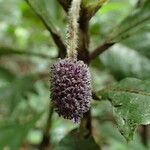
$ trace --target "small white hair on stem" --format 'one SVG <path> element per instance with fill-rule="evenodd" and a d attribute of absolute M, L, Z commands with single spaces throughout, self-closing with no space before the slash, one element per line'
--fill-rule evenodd
<path fill-rule="evenodd" d="M 67 57 L 70 58 L 77 59 L 77 55 L 78 41 L 78 30 L 79 26 L 78 21 L 80 14 L 80 10 L 81 0 L 72 0 L 71 6 L 68 13 L 68 23 L 67 32 L 66 39 L 67 53 Z"/>

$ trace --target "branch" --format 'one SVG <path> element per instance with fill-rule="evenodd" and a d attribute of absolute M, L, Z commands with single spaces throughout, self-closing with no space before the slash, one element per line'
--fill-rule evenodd
<path fill-rule="evenodd" d="M 51 31 L 51 35 L 56 45 L 59 50 L 59 52 L 58 57 L 63 58 L 66 56 L 66 47 L 64 43 L 62 42 L 61 38 L 58 34 L 54 33 Z"/>
<path fill-rule="evenodd" d="M 68 12 L 68 10 L 70 7 L 71 1 L 73 0 L 58 0 L 58 1 L 65 11 Z"/>
<path fill-rule="evenodd" d="M 54 59 L 56 58 L 52 58 L 49 56 L 44 54 L 36 53 L 26 50 L 17 49 L 10 47 L 2 45 L 0 45 L 0 56 L 3 56 L 7 55 L 5 56 L 12 55 L 22 55 L 33 56 L 40 57 L 46 59 Z"/>
<path fill-rule="evenodd" d="M 99 55 L 105 51 L 113 45 L 116 43 L 112 42 L 104 42 L 103 44 L 99 46 L 94 50 L 93 51 L 90 55 L 90 60 L 93 60 L 94 59 Z"/>
<path fill-rule="evenodd" d="M 90 2 L 82 1 L 81 7 L 82 7 L 80 14 L 82 15 L 80 17 L 85 19 L 83 20 L 90 20 L 95 14 L 102 6 L 107 0 L 99 0 L 99 1 L 88 3 Z M 68 12 L 69 8 L 70 8 L 71 2 L 73 0 L 58 0 L 58 1 L 65 11 L 66 12 Z"/>
<path fill-rule="evenodd" d="M 120 32 L 116 35 L 110 38 L 110 37 L 108 38 L 112 40 L 107 41 L 107 40 L 101 45 L 99 46 L 94 50 L 93 51 L 90 55 L 90 60 L 93 60 L 94 59 L 99 55 L 105 51 L 110 47 L 116 43 L 117 42 L 121 42 L 120 41 L 125 39 L 129 37 L 130 36 L 132 35 L 126 35 L 125 33 L 129 32 L 128 31 L 136 26 L 138 26 L 142 24 L 144 22 L 149 20 L 150 19 L 149 15 L 148 17 L 146 17 L 139 21 L 134 23 L 135 24 L 131 25 L 127 28 L 126 28 Z M 121 38 L 117 41 L 115 39 L 119 38 L 119 37 Z M 113 41 L 115 40 L 115 42 L 111 42 Z"/>
<path fill-rule="evenodd" d="M 89 111 L 85 113 L 81 121 L 80 126 L 80 132 L 83 137 L 86 138 L 90 137 L 92 134 L 92 121 L 91 114 L 91 110 L 89 110 Z"/>
<path fill-rule="evenodd" d="M 48 148 L 50 149 L 51 144 L 50 137 L 50 133 L 52 122 L 52 117 L 54 110 L 53 112 L 53 108 L 51 105 L 51 109 L 50 107 L 47 121 L 43 135 L 43 138 L 41 143 L 39 147 L 40 150 L 44 150 Z"/>
<path fill-rule="evenodd" d="M 93 100 L 100 101 L 100 99 L 93 90 L 92 92 L 92 96 Z"/>
<path fill-rule="evenodd" d="M 96 1 L 89 3 L 85 2 L 85 4 L 83 1 L 83 9 L 84 13 L 83 14 L 84 16 L 82 17 L 84 17 L 88 20 L 90 20 L 96 13 L 103 5 L 107 0 L 97 0 L 99 1 L 94 2 Z"/>
<path fill-rule="evenodd" d="M 50 27 L 42 16 L 42 15 L 39 14 L 33 7 L 28 0 L 25 0 L 27 3 L 32 9 L 35 13 L 40 19 L 45 26 L 46 28 L 50 33 L 52 37 L 54 42 L 55 42 L 56 45 L 59 50 L 59 56 L 57 57 L 62 57 L 62 58 L 66 56 L 66 47 L 60 36 L 57 32 L 52 30 L 51 27 Z"/>
<path fill-rule="evenodd" d="M 148 133 L 149 127 L 148 125 L 143 125 L 142 128 L 141 136 L 142 142 L 147 148 L 148 146 L 148 137 L 149 139 L 148 135 L 149 131 Z"/>

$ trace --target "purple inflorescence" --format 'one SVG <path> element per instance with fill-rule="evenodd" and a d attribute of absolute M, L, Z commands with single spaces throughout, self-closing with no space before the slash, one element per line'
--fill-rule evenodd
<path fill-rule="evenodd" d="M 83 114 L 89 110 L 92 97 L 91 91 L 90 74 L 88 67 L 83 61 L 72 60 L 68 58 L 60 60 L 51 67 L 51 79 L 50 77 L 51 85 L 51 93 L 52 103 L 59 116 L 62 116 L 67 119 L 73 119 L 75 123 L 76 122 L 79 122 L 83 115 Z"/>

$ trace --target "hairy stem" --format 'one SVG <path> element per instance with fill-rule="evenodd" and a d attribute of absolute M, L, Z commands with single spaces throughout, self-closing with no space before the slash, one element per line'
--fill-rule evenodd
<path fill-rule="evenodd" d="M 77 54 L 78 40 L 78 21 L 79 17 L 80 9 L 81 0 L 73 0 L 71 4 L 71 6 L 68 13 L 68 25 L 67 38 L 66 42 L 67 50 L 67 54 L 69 58 L 73 58 L 75 59 L 77 58 Z"/>

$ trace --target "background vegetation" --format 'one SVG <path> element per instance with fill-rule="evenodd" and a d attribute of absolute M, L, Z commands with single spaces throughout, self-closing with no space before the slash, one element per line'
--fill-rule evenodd
<path fill-rule="evenodd" d="M 68 133 L 79 126 L 71 121 L 65 120 L 61 118 L 55 113 L 50 105 L 49 77 L 50 65 L 59 57 L 63 58 L 65 55 L 65 46 L 62 42 L 65 38 L 67 19 L 66 14 L 67 6 L 63 9 L 62 5 L 66 6 L 63 0 L 0 0 L 0 150 L 29 150 L 44 149 L 69 150 L 97 150 L 101 148 L 104 150 L 146 150 L 150 149 L 149 126 L 141 126 L 137 129 L 132 141 L 128 143 L 125 139 L 129 140 L 132 139 L 134 129 L 137 125 L 150 123 L 150 28 L 150 1 L 136 0 L 110 0 L 101 7 L 101 3 L 95 0 L 83 0 L 87 10 L 92 17 L 89 24 L 90 43 L 89 48 L 90 58 L 85 59 L 84 52 L 79 57 L 86 62 L 90 62 L 90 68 L 92 76 L 93 94 L 93 98 L 91 111 L 92 117 L 92 135 L 81 137 L 77 135 L 73 131 L 69 135 Z M 119 83 L 110 88 L 102 89 L 113 83 Z M 101 99 L 109 99 L 109 101 L 101 101 Z M 131 77 L 129 78 L 122 81 L 125 77 Z"/>

